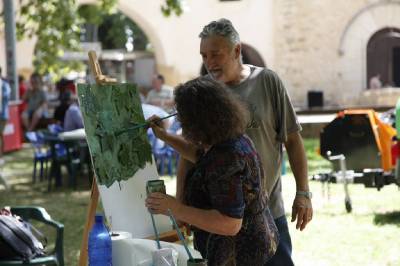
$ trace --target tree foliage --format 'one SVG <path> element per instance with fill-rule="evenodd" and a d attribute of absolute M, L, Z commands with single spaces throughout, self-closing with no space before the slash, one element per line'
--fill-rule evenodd
<path fill-rule="evenodd" d="M 82 25 L 85 23 L 91 23 L 100 24 L 102 16 L 110 13 L 116 5 L 117 0 L 101 0 L 97 1 L 100 8 L 96 9 L 103 11 L 100 13 L 93 13 L 93 9 L 89 9 L 78 12 L 78 5 L 76 0 L 29 0 L 22 1 L 17 23 L 17 36 L 19 40 L 25 37 L 31 37 L 35 36 L 37 39 L 35 50 L 34 64 L 35 70 L 43 74 L 48 73 L 60 75 L 73 69 L 78 69 L 82 66 L 80 62 L 63 61 L 59 59 L 64 53 L 64 51 L 78 51 L 80 48 L 80 40 Z M 166 0 L 160 9 L 166 17 L 174 13 L 179 16 L 182 11 L 179 0 Z"/>
<path fill-rule="evenodd" d="M 99 34 L 99 40 L 101 43 L 103 49 L 124 49 L 130 35 L 132 39 L 132 43 L 134 44 L 134 50 L 145 50 L 148 43 L 147 37 L 145 34 L 136 23 L 118 11 L 117 13 L 111 15 L 104 18 L 98 30 Z"/>
<path fill-rule="evenodd" d="M 161 6 L 161 10 L 164 15 L 168 17 L 169 16 L 174 13 L 178 16 L 181 15 L 182 11 L 182 9 L 181 0 L 165 0 L 165 4 Z"/>
<path fill-rule="evenodd" d="M 36 37 L 37 39 L 35 50 L 35 54 L 34 65 L 37 72 L 44 73 L 53 73 L 58 70 L 77 66 L 76 64 L 63 62 L 59 59 L 63 54 L 63 50 L 75 50 L 79 49 L 80 20 L 76 12 L 76 4 L 75 0 L 66 0 L 62 1 L 54 0 L 31 0 L 21 3 L 20 16 L 16 24 L 17 30 L 17 38 L 20 40 L 25 37 Z"/>

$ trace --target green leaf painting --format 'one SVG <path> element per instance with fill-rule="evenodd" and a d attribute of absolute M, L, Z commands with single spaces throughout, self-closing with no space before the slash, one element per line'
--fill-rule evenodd
<path fill-rule="evenodd" d="M 147 162 L 152 163 L 152 158 L 151 147 L 147 138 L 146 129 L 142 127 L 132 131 L 128 131 L 123 134 L 115 134 L 122 130 L 145 122 L 142 110 L 139 94 L 135 86 L 130 84 L 112 84 L 102 85 L 78 84 L 78 93 L 80 105 L 84 121 L 86 136 L 90 151 L 98 184 L 105 185 L 109 187 L 116 181 L 126 180 L 133 176 L 140 168 L 144 168 Z"/>

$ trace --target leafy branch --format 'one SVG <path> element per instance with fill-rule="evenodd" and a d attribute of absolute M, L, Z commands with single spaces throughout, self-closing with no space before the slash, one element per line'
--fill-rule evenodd
<path fill-rule="evenodd" d="M 93 8 L 82 12 L 78 12 L 78 5 L 76 0 L 29 0 L 27 1 L 20 1 L 21 7 L 19 11 L 18 21 L 16 22 L 18 40 L 28 37 L 29 38 L 36 37 L 37 41 L 35 49 L 34 68 L 40 73 L 63 74 L 73 69 L 76 70 L 82 69 L 83 66 L 81 62 L 62 61 L 61 58 L 65 51 L 79 51 L 82 25 L 85 23 L 101 24 L 104 17 L 112 12 L 116 5 L 117 0 L 99 0 L 97 10 L 102 11 L 98 13 L 93 13 Z M 165 2 L 161 7 L 162 13 L 167 17 L 174 13 L 178 16 L 182 13 L 181 3 L 180 0 L 165 0 Z"/>
<path fill-rule="evenodd" d="M 165 4 L 161 6 L 161 10 L 163 14 L 167 17 L 168 17 L 173 13 L 174 13 L 178 16 L 180 16 L 182 13 L 182 7 L 181 0 L 165 0 Z"/>

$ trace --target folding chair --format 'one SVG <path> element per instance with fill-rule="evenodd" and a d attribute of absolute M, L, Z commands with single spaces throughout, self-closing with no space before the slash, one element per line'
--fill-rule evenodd
<path fill-rule="evenodd" d="M 42 257 L 38 257 L 33 259 L 28 262 L 25 262 L 21 260 L 0 260 L 0 266 L 27 265 L 55 265 L 64 266 L 63 247 L 63 241 L 64 225 L 51 219 L 50 215 L 49 215 L 45 209 L 41 207 L 31 206 L 16 206 L 11 208 L 11 213 L 19 216 L 26 221 L 35 220 L 46 225 L 46 227 L 52 227 L 56 232 L 56 236 L 53 250 L 49 251 L 47 255 Z"/>

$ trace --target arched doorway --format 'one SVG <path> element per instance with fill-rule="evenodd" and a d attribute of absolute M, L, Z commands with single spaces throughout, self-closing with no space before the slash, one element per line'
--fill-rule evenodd
<path fill-rule="evenodd" d="M 102 23 L 98 27 L 98 39 L 102 47 L 102 52 L 99 62 L 105 74 L 116 78 L 122 82 L 134 83 L 139 85 L 143 90 L 143 94 L 151 85 L 151 77 L 153 76 L 155 68 L 155 61 L 153 53 L 148 50 L 150 43 L 146 34 L 135 21 L 120 12 L 103 17 Z"/>
<path fill-rule="evenodd" d="M 374 76 L 379 74 L 383 85 L 391 87 L 400 87 L 400 29 L 394 28 L 385 28 L 374 33 L 368 42 L 367 47 L 367 83 Z"/>
<path fill-rule="evenodd" d="M 254 48 L 249 45 L 242 43 L 242 60 L 244 64 L 250 64 L 255 66 L 264 67 L 266 66 L 260 54 Z M 200 72 L 201 75 L 203 75 L 207 74 L 207 72 L 203 64 L 202 64 Z"/>
<path fill-rule="evenodd" d="M 338 51 L 339 60 L 337 66 L 339 70 L 338 75 L 339 96 L 344 104 L 348 103 L 350 99 L 360 102 L 367 100 L 363 99 L 359 99 L 364 90 L 369 87 L 369 81 L 367 57 L 367 52 L 368 42 L 374 34 L 383 29 L 390 28 L 396 28 L 400 29 L 400 20 L 397 19 L 400 11 L 400 2 L 396 1 L 375 1 L 356 12 L 346 25 L 339 42 Z M 378 99 L 370 99 L 376 102 Z"/>
<path fill-rule="evenodd" d="M 117 79 L 120 82 L 126 82 L 138 84 L 142 88 L 149 88 L 151 85 L 151 78 L 155 70 L 155 61 L 154 54 L 149 48 L 151 44 L 146 34 L 138 24 L 132 19 L 120 11 L 117 11 L 110 14 L 102 12 L 99 6 L 91 4 L 84 4 L 79 7 L 78 12 L 82 18 L 86 21 L 81 31 L 81 40 L 86 46 L 98 48 L 100 66 L 104 74 Z"/>

